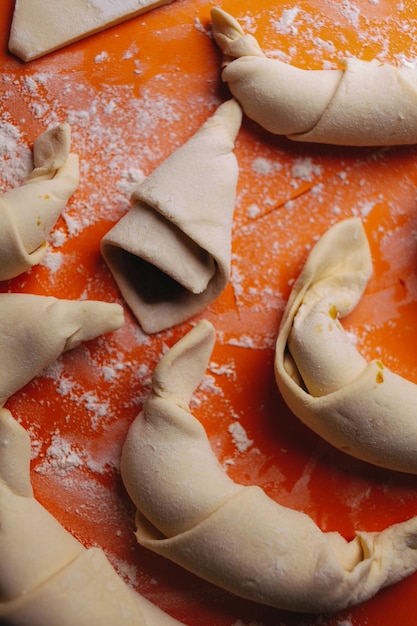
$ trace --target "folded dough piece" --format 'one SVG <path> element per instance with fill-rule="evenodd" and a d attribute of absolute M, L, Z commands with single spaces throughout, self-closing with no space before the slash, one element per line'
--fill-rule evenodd
<path fill-rule="evenodd" d="M 302 271 L 293 287 L 280 327 L 276 345 L 275 366 L 276 381 L 282 395 L 291 410 L 301 421 L 331 444 L 357 458 L 388 469 L 417 474 L 417 385 L 388 370 L 379 359 L 367 363 L 354 346 L 339 320 L 350 312 L 360 300 L 372 270 L 370 252 L 364 229 L 359 218 L 352 218 L 338 223 L 327 231 L 312 250 Z"/>
<path fill-rule="evenodd" d="M 21 388 L 50 364 L 64 351 L 74 348 L 82 342 L 92 339 L 102 334 L 118 329 L 124 322 L 123 308 L 119 304 L 90 300 L 74 301 L 30 294 L 5 293 L 0 295 L 0 351 L 2 358 L 0 369 L 0 406 L 2 406 L 11 395 Z"/>
<path fill-rule="evenodd" d="M 134 17 L 159 6 L 166 4 L 173 0 L 124 0 L 120 2 L 112 0 L 93 0 L 89 2 L 82 0 L 58 0 L 45 4 L 44 0 L 16 0 L 15 5 L 9 41 L 9 50 L 25 61 L 30 61 L 58 49 Z"/>
<path fill-rule="evenodd" d="M 33 152 L 34 169 L 24 184 L 3 194 L 0 198 L 0 280 L 6 280 L 15 277 L 41 261 L 47 249 L 45 240 L 79 183 L 79 174 L 78 157 L 70 152 L 70 126 L 65 123 L 48 130 L 35 140 Z"/>
<path fill-rule="evenodd" d="M 381 532 L 359 532 L 349 543 L 336 532 L 323 533 L 306 514 L 282 506 L 272 500 L 258 487 L 240 485 L 232 481 L 222 469 L 211 448 L 204 428 L 190 412 L 189 401 L 207 366 L 214 341 L 214 329 L 208 321 L 202 321 L 165 354 L 155 370 L 152 390 L 143 410 L 132 424 L 123 447 L 121 465 L 122 477 L 128 493 L 137 507 L 136 536 L 140 544 L 173 561 L 201 577 L 242 597 L 284 609 L 309 612 L 325 612 L 339 610 L 370 598 L 381 588 L 396 582 L 417 570 L 417 518 L 391 526 Z"/>
<path fill-rule="evenodd" d="M 183 322 L 210 304 L 224 289 L 230 277 L 231 232 L 239 165 L 233 152 L 235 139 L 241 124 L 242 112 L 236 101 L 229 100 L 218 107 L 216 111 L 186 143 L 172 154 L 141 184 L 133 195 L 133 207 L 102 239 L 102 253 L 123 295 L 145 332 L 155 333 Z"/>
<path fill-rule="evenodd" d="M 0 620 L 2 624 L 12 624 L 18 626 L 87 626 L 173 626 L 179 623 L 128 587 L 116 573 L 102 550 L 95 548 L 87 549 L 62 527 L 56 519 L 34 498 L 30 481 L 30 442 L 28 434 L 13 418 L 9 411 L 4 408 L 0 410 L 0 440 L 2 444 L 0 452 Z"/>
<path fill-rule="evenodd" d="M 227 82 L 231 92 L 241 105 L 245 114 L 272 133 L 286 136 L 295 141 L 314 142 L 339 145 L 366 146 L 413 144 L 417 142 L 417 71 L 412 68 L 398 68 L 375 61 L 367 62 L 352 58 L 344 60 L 344 70 L 303 70 L 275 59 L 267 58 L 254 37 L 245 33 L 235 18 L 219 8 L 213 8 L 211 12 L 213 36 L 224 55 L 223 81 Z"/>

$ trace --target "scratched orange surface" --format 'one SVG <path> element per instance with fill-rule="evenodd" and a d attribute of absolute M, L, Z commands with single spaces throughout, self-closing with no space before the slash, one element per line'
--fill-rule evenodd
<path fill-rule="evenodd" d="M 364 357 L 377 356 L 398 373 L 417 382 L 415 336 L 417 317 L 417 153 L 415 147 L 363 149 L 295 144 L 281 137 L 273 137 L 245 119 L 235 147 L 240 169 L 233 233 L 232 278 L 223 295 L 197 318 L 207 317 L 216 327 L 217 341 L 207 376 L 195 396 L 192 410 L 205 426 L 216 453 L 234 480 L 262 486 L 273 499 L 308 513 L 324 531 L 337 530 L 349 539 L 357 529 L 377 530 L 417 514 L 416 478 L 375 468 L 336 451 L 305 428 L 286 409 L 276 389 L 273 374 L 274 341 L 285 301 L 313 243 L 333 222 L 354 215 L 362 216 L 372 249 L 375 270 L 362 301 L 344 324 L 355 335 Z M 0 286 L 2 290 L 122 302 L 121 296 L 100 255 L 99 240 L 128 209 L 132 186 L 191 136 L 229 93 L 219 78 L 220 54 L 209 34 L 210 3 L 204 0 L 180 0 L 25 65 L 6 51 L 14 1 L 0 2 L 1 41 L 0 126 L 9 143 L 0 143 L 2 192 L 21 181 L 33 139 L 52 124 L 68 120 L 72 129 L 72 149 L 81 159 L 81 183 L 49 238 L 48 253 L 42 265 Z M 33 447 L 32 480 L 37 498 L 86 546 L 101 546 L 126 582 L 188 626 L 313 626 L 415 625 L 416 575 L 382 592 L 365 604 L 329 617 L 292 614 L 235 598 L 138 546 L 134 538 L 134 510 L 125 493 L 118 468 L 121 447 L 128 428 L 147 396 L 152 372 L 162 353 L 191 328 L 191 322 L 151 337 L 144 335 L 125 305 L 126 323 L 117 332 L 87 343 L 66 354 L 8 401 L 7 406 L 30 432 Z M 267 0 L 219 0 L 218 5 L 234 15 L 259 41 L 266 53 L 308 69 L 337 67 L 340 57 L 350 56 L 412 66 L 417 58 L 417 6 L 414 1 L 368 0 L 310 0 L 282 2 Z M 247 437 L 240 446 L 229 427 L 238 421 Z"/>

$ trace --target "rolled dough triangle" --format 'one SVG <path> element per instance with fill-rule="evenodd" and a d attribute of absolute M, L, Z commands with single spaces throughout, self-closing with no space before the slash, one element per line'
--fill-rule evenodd
<path fill-rule="evenodd" d="M 173 0 L 104 0 L 51 0 L 47 3 L 43 0 L 16 0 L 9 41 L 9 50 L 24 61 L 30 61 L 93 34 L 134 17 L 159 6 L 167 4 Z"/>

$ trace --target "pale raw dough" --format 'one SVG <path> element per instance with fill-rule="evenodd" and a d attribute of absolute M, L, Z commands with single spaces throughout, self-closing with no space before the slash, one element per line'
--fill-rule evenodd
<path fill-rule="evenodd" d="M 74 348 L 82 342 L 92 339 L 102 334 L 118 329 L 124 322 L 124 310 L 119 304 L 91 300 L 75 301 L 22 293 L 2 293 L 0 297 L 0 352 L 2 359 L 0 370 L 0 406 L 2 406 L 11 395 L 21 388 L 50 364 L 64 351 Z"/>
<path fill-rule="evenodd" d="M 23 60 L 27 62 L 117 24 L 172 1 L 173 0 L 123 0 L 123 2 L 112 0 L 54 0 L 46 3 L 42 0 L 16 0 L 9 41 L 9 50 Z"/>
<path fill-rule="evenodd" d="M 334 446 L 355 457 L 379 466 L 408 473 L 417 473 L 417 385 L 388 370 L 378 358 L 367 363 L 354 346 L 339 320 L 350 312 L 360 300 L 372 270 L 369 246 L 363 226 L 359 218 L 351 218 L 335 225 L 324 234 L 313 249 L 292 290 L 280 327 L 276 345 L 275 366 L 276 379 L 280 392 L 291 410 L 302 422 Z"/>
<path fill-rule="evenodd" d="M 132 197 L 133 207 L 103 238 L 101 246 L 103 255 L 123 295 L 145 332 L 155 333 L 183 322 L 210 304 L 225 288 L 230 276 L 232 219 L 234 208 L 238 175 L 238 164 L 233 151 L 235 139 L 241 124 L 242 112 L 236 101 L 229 100 L 218 107 L 216 111 L 185 144 L 171 154 L 138 188 Z"/>
<path fill-rule="evenodd" d="M 238 485 L 227 476 L 212 451 L 204 428 L 189 411 L 189 402 L 206 369 L 214 343 L 214 328 L 204 319 L 166 353 L 155 370 L 152 390 L 143 410 L 132 424 L 123 448 L 121 466 L 122 478 L 130 496 L 137 507 L 137 539 L 140 544 L 168 558 L 201 577 L 242 597 L 284 609 L 308 612 L 337 611 L 370 598 L 381 588 L 396 582 L 417 570 L 417 518 L 391 526 L 381 532 L 361 532 L 349 543 L 336 532 L 323 533 L 307 515 L 280 505 L 271 499 L 258 487 Z"/>
<path fill-rule="evenodd" d="M 21 626 L 145 626 L 173 626 L 179 623 L 127 586 L 117 574 L 101 549 L 95 548 L 87 549 L 67 532 L 49 512 L 34 498 L 30 481 L 30 442 L 28 434 L 14 419 L 9 411 L 2 407 L 0 414 L 0 619 L 2 624 Z"/>
<path fill-rule="evenodd" d="M 375 61 L 367 62 L 352 58 L 343 61 L 344 68 L 339 70 L 305 70 L 265 56 L 255 38 L 245 33 L 235 18 L 219 8 L 213 8 L 211 12 L 213 35 L 224 55 L 222 78 L 228 85 L 233 96 L 238 100 L 247 116 L 272 133 L 286 136 L 292 140 L 340 145 L 369 146 L 407 144 L 417 143 L 417 71 L 413 68 L 398 68 Z"/>
<path fill-rule="evenodd" d="M 29 269 L 36 264 L 40 263 L 47 250 L 46 239 L 79 183 L 79 172 L 78 157 L 70 152 L 70 126 L 65 123 L 48 130 L 35 139 L 33 153 L 34 168 L 27 180 L 21 186 L 11 190 L 0 196 L 0 280 L 6 280 L 14 277 Z"/>

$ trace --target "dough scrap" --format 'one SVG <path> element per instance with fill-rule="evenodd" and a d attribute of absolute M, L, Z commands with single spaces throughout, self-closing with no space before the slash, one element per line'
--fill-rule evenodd
<path fill-rule="evenodd" d="M 0 369 L 0 408 L 11 395 L 21 388 L 50 364 L 63 352 L 77 346 L 82 342 L 92 339 L 102 334 L 118 329 L 124 322 L 123 308 L 118 304 L 92 300 L 74 301 L 45 296 L 20 293 L 2 293 L 0 297 L 0 352 L 2 356 L 2 363 Z"/>
<path fill-rule="evenodd" d="M 360 218 L 352 218 L 338 223 L 327 231 L 314 247 L 300 275 L 294 285 L 280 327 L 276 345 L 275 370 L 277 384 L 283 398 L 293 413 L 305 424 L 328 442 L 346 453 L 375 465 L 402 472 L 417 473 L 417 385 L 391 372 L 378 358 L 367 363 L 354 346 L 339 320 L 350 312 L 360 300 L 372 271 L 371 258 L 367 238 Z"/>
<path fill-rule="evenodd" d="M 133 195 L 131 209 L 103 238 L 101 244 L 102 253 L 126 301 L 145 332 L 152 334 L 176 325 L 196 314 L 213 301 L 225 288 L 230 276 L 231 248 L 231 232 L 239 165 L 233 152 L 235 139 L 241 124 L 242 112 L 236 101 L 229 100 L 218 107 L 216 111 L 187 142 L 173 153 L 146 178 Z"/>
<path fill-rule="evenodd" d="M 320 613 L 340 610 L 370 598 L 383 587 L 394 583 L 417 570 L 417 517 L 387 528 L 381 532 L 358 532 L 350 543 L 335 532 L 323 533 L 308 515 L 273 502 L 259 487 L 239 485 L 230 479 L 220 465 L 211 448 L 204 427 L 189 411 L 189 402 L 207 367 L 214 343 L 214 328 L 204 319 L 165 354 L 154 372 L 152 391 L 142 411 L 131 425 L 122 451 L 121 472 L 126 489 L 137 508 L 136 537 L 140 544 L 173 561 L 201 577 L 239 596 L 282 609 Z"/>
<path fill-rule="evenodd" d="M 87 549 L 62 527 L 56 519 L 34 498 L 30 481 L 30 441 L 27 431 L 16 422 L 8 409 L 0 408 L 0 415 L 0 571 L 0 623 L 18 626 L 112 626 L 170 626 L 181 624 L 127 586 L 113 568 L 102 550 L 95 548 Z"/>
<path fill-rule="evenodd" d="M 78 157 L 70 151 L 70 127 L 66 122 L 48 130 L 35 139 L 33 153 L 34 168 L 27 180 L 20 186 L 7 192 L 0 197 L 0 280 L 7 280 L 24 272 L 41 261 L 47 250 L 46 239 L 79 183 L 79 170 Z"/>
<path fill-rule="evenodd" d="M 57 0 L 47 3 L 42 0 L 16 0 L 9 40 L 9 50 L 24 61 L 28 62 L 84 38 L 139 15 L 154 8 L 167 4 L 173 0 L 125 0 L 118 2 L 111 0 L 91 0 L 87 2 L 83 0 Z"/>
<path fill-rule="evenodd" d="M 224 54 L 222 78 L 228 85 L 231 92 L 241 105 L 245 114 L 271 133 L 285 135 L 291 140 L 339 145 L 366 146 L 409 144 L 417 143 L 417 73 L 415 69 L 404 67 L 399 68 L 374 61 L 368 62 L 353 58 L 343 60 L 344 70 L 305 70 L 265 56 L 255 38 L 245 33 L 235 18 L 219 8 L 213 8 L 211 12 L 213 37 Z"/>

